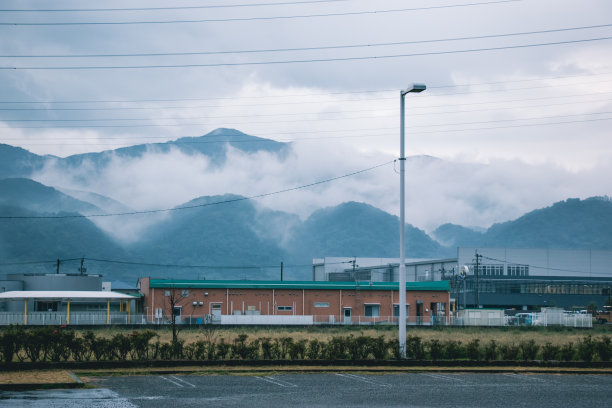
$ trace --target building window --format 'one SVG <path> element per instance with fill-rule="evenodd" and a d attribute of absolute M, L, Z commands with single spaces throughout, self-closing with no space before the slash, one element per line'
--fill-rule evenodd
<path fill-rule="evenodd" d="M 170 296 L 170 292 L 169 290 L 165 290 L 164 292 L 164 296 Z"/>
<path fill-rule="evenodd" d="M 182 291 L 182 296 L 184 297 L 188 297 L 189 295 L 189 290 L 185 290 L 187 289 L 183 290 Z"/>
<path fill-rule="evenodd" d="M 315 302 L 314 305 L 315 308 L 328 308 L 329 306 L 329 302 Z"/>
<path fill-rule="evenodd" d="M 293 309 L 292 306 L 277 306 L 277 310 L 280 311 L 291 311 Z"/>
<path fill-rule="evenodd" d="M 395 317 L 399 317 L 399 306 L 398 304 L 394 304 L 393 307 L 393 316 Z M 409 306 L 407 303 L 406 308 L 406 316 L 409 316 Z"/>
<path fill-rule="evenodd" d="M 371 305 L 364 305 L 365 309 L 365 316 L 368 317 L 379 317 L 380 315 L 380 305 L 378 304 L 373 304 Z"/>
<path fill-rule="evenodd" d="M 510 276 L 529 276 L 529 265 L 524 265 L 512 264 L 507 266 L 507 275 Z"/>

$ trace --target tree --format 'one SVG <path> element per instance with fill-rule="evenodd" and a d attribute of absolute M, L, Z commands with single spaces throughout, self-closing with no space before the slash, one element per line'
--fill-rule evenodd
<path fill-rule="evenodd" d="M 178 335 L 180 328 L 177 324 L 177 316 L 179 316 L 178 310 L 179 310 L 178 306 L 186 296 L 184 296 L 183 290 L 172 287 L 166 290 L 166 294 L 165 299 L 166 314 L 171 317 L 172 337 L 172 345 L 175 346 L 178 344 Z"/>
<path fill-rule="evenodd" d="M 593 316 L 595 316 L 597 313 L 598 306 L 596 302 L 592 301 L 587 305 L 587 312 Z"/>

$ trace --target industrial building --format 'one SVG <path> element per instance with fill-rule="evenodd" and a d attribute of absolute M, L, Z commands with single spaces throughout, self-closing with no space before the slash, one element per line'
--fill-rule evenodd
<path fill-rule="evenodd" d="M 610 289 L 612 285 L 612 251 L 552 249 L 478 248 L 458 247 L 456 258 L 438 259 L 410 259 L 406 261 L 407 280 L 414 282 L 437 281 L 449 281 L 453 303 L 456 308 L 495 308 L 525 310 L 535 310 L 545 307 L 558 307 L 568 309 L 583 309 L 593 302 L 600 308 L 610 299 Z M 338 257 L 313 260 L 313 279 L 317 281 L 329 281 L 342 280 L 384 282 L 398 281 L 399 259 Z"/>
<path fill-rule="evenodd" d="M 170 307 L 174 306 L 177 320 L 202 322 L 210 315 L 214 322 L 232 324 L 276 324 L 359 323 L 397 323 L 399 297 L 397 282 L 323 282 L 301 281 L 224 281 L 202 280 L 175 280 L 140 278 L 139 285 L 147 318 L 150 322 L 165 322 L 172 315 Z M 449 281 L 409 282 L 406 287 L 408 324 L 445 324 L 449 317 Z"/>
<path fill-rule="evenodd" d="M 8 274 L 5 280 L 0 280 L 0 324 L 36 324 L 45 325 L 88 324 L 135 323 L 134 318 L 139 311 L 139 294 L 124 286 L 121 292 L 112 291 L 110 283 L 102 282 L 102 276 L 93 274 L 24 274 Z"/>

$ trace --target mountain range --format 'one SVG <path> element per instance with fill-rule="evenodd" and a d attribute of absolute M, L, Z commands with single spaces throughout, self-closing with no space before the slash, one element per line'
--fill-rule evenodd
<path fill-rule="evenodd" d="M 230 194 L 198 197 L 173 208 L 139 212 L 116 200 L 93 192 L 44 185 L 31 179 L 50 163 L 65 169 L 86 164 L 95 170 L 117 157 L 136 157 L 154 149 L 159 155 L 177 148 L 186 155 L 205 155 L 213 165 L 221 165 L 227 158 L 227 149 L 231 147 L 247 154 L 263 152 L 284 156 L 290 150 L 287 144 L 250 136 L 231 129 L 219 129 L 199 138 L 184 138 L 171 142 L 135 146 L 109 151 L 76 155 L 63 158 L 37 155 L 17 147 L 0 144 L 0 275 L 15 272 L 55 272 L 59 258 L 61 272 L 75 273 L 81 257 L 85 258 L 89 273 L 101 273 L 108 279 L 132 280 L 139 276 L 196 278 L 277 279 L 282 261 L 286 279 L 310 279 L 312 259 L 327 256 L 397 257 L 399 250 L 399 218 L 366 203 L 351 201 L 316 210 L 303 220 L 295 214 L 270 209 L 244 197 Z M 441 225 L 430 234 L 409 224 L 406 229 L 406 255 L 413 258 L 450 257 L 455 255 L 457 246 L 491 246 L 611 249 L 612 245 L 612 201 L 604 196 L 585 199 L 570 199 L 528 213 L 514 220 L 496 224 L 487 229 L 448 224 Z M 120 239 L 112 232 L 131 223 L 138 225 L 131 240 Z"/>

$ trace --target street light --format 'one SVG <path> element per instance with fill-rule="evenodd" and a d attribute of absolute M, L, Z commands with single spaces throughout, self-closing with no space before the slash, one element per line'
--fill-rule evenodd
<path fill-rule="evenodd" d="M 400 185 L 400 252 L 399 275 L 399 342 L 401 357 L 406 359 L 406 281 L 405 258 L 405 164 L 405 147 L 404 138 L 405 125 L 404 120 L 405 103 L 404 98 L 407 93 L 420 93 L 426 89 L 426 84 L 412 84 L 406 89 L 400 91 Z"/>

